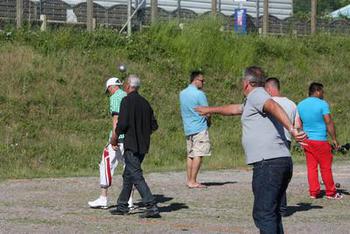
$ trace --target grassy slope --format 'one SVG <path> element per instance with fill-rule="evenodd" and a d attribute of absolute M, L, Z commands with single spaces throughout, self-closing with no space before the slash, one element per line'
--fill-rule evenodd
<path fill-rule="evenodd" d="M 350 69 L 350 39 L 345 37 L 320 35 L 315 37 L 296 38 L 292 37 L 277 38 L 273 37 L 239 36 L 218 31 L 220 23 L 206 18 L 193 23 L 185 25 L 185 29 L 181 32 L 174 23 L 156 26 L 141 34 L 137 34 L 130 40 L 120 37 L 111 31 L 102 30 L 92 34 L 66 29 L 45 33 L 33 32 L 17 32 L 8 37 L 1 33 L 0 42 L 0 177 L 22 177 L 68 175 L 96 175 L 101 148 L 105 143 L 111 124 L 107 109 L 109 100 L 103 94 L 104 80 L 113 74 L 117 76 L 116 65 L 123 62 L 127 64 L 131 73 L 137 73 L 142 77 L 143 85 L 141 93 L 149 99 L 156 112 L 160 127 L 159 131 L 154 135 L 150 153 L 145 163 L 145 170 L 170 170 L 184 169 L 185 143 L 179 111 L 178 96 L 179 91 L 187 86 L 189 70 L 201 68 L 206 72 L 206 91 L 211 105 L 216 105 L 242 101 L 239 79 L 243 68 L 249 65 L 256 64 L 265 67 L 270 76 L 276 76 L 281 78 L 283 94 L 298 102 L 306 96 L 308 84 L 312 81 L 321 81 L 326 86 L 326 98 L 331 105 L 337 127 L 340 142 L 349 141 L 350 137 L 348 122 L 349 118 L 350 83 L 348 76 Z M 213 126 L 210 131 L 213 147 L 213 156 L 205 161 L 204 168 L 212 169 L 244 166 L 244 158 L 240 143 L 240 127 L 239 118 L 220 117 L 216 116 L 213 120 Z M 302 160 L 300 153 L 296 158 Z"/>

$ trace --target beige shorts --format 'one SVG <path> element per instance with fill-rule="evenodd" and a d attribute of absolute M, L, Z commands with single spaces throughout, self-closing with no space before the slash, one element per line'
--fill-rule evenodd
<path fill-rule="evenodd" d="M 186 135 L 187 151 L 187 156 L 191 158 L 193 157 L 204 156 L 210 156 L 211 154 L 211 147 L 210 143 L 208 129 L 193 135 L 187 136 Z"/>

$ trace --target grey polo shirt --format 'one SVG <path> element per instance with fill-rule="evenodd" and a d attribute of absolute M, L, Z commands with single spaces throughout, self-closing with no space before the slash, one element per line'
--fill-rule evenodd
<path fill-rule="evenodd" d="M 242 139 L 242 143 L 246 157 L 246 163 L 250 164 L 264 160 L 285 157 L 292 157 L 287 147 L 287 143 L 285 142 L 285 138 L 283 128 L 277 121 L 272 121 L 273 117 L 264 112 L 263 109 L 264 103 L 272 97 L 266 92 L 264 88 L 259 87 L 251 91 L 246 98 L 245 102 L 243 105 L 243 112 L 241 117 L 241 121 L 243 130 Z"/>

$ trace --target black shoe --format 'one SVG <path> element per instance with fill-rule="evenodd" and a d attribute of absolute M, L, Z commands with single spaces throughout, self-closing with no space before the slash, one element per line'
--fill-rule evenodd
<path fill-rule="evenodd" d="M 151 207 L 146 209 L 144 213 L 143 213 L 138 217 L 143 218 L 161 218 L 160 213 L 157 206 L 153 206 Z"/>
<path fill-rule="evenodd" d="M 113 209 L 109 211 L 112 215 L 127 215 L 129 214 L 129 210 L 121 210 L 121 209 L 117 207 L 118 208 Z"/>
<path fill-rule="evenodd" d="M 282 217 L 288 217 L 289 215 L 287 211 L 284 211 L 280 213 Z"/>

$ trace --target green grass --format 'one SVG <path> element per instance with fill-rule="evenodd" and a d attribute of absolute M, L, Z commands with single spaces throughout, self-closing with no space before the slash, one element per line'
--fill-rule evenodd
<path fill-rule="evenodd" d="M 338 131 L 338 138 L 341 143 L 349 142 L 350 129 L 348 123 L 350 117 L 349 104 L 350 38 L 341 36 L 319 35 L 311 37 L 261 37 L 254 35 L 242 36 L 220 31 L 220 20 L 205 18 L 185 25 L 184 30 L 180 30 L 174 22 L 154 26 L 127 39 L 110 30 L 103 29 L 90 33 L 71 28 L 63 28 L 46 32 L 32 31 L 13 31 L 11 35 L 0 32 L 0 177 L 6 178 L 91 175 L 96 175 L 101 152 L 111 126 L 111 119 L 108 113 L 108 98 L 102 93 L 105 80 L 112 75 L 123 76 L 119 74 L 116 67 L 121 63 L 127 64 L 130 73 L 140 74 L 143 86 L 140 92 L 151 102 L 157 116 L 160 128 L 153 136 L 151 150 L 144 163 L 145 171 L 183 170 L 185 165 L 185 142 L 179 110 L 178 93 L 187 86 L 189 73 L 193 69 L 202 69 L 206 76 L 205 89 L 210 105 L 219 105 L 229 103 L 238 103 L 242 101 L 239 79 L 244 67 L 255 64 L 264 67 L 270 76 L 278 76 L 281 80 L 283 93 L 297 102 L 306 97 L 308 84 L 312 81 L 324 82 L 326 93 L 326 99 L 330 103 Z M 241 134 L 240 121 L 238 117 L 225 117 L 215 116 L 210 133 L 213 146 L 213 156 L 204 160 L 203 169 L 214 169 L 240 167 L 244 166 L 244 157 L 240 142 Z M 302 162 L 304 156 L 296 151 L 295 161 Z M 346 156 L 339 158 L 346 160 Z"/>

